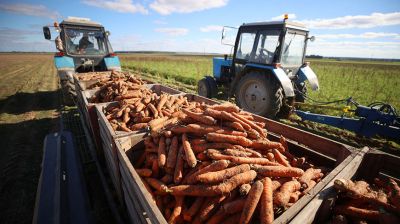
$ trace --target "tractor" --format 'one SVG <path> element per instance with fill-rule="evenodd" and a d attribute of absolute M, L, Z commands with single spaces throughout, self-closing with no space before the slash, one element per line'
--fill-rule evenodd
<path fill-rule="evenodd" d="M 54 57 L 54 61 L 61 84 L 61 88 L 63 92 L 64 100 L 71 104 L 73 98 L 76 94 L 74 85 L 73 74 L 78 73 L 94 72 L 115 70 L 119 71 L 121 70 L 120 63 L 118 56 L 114 53 L 108 38 L 111 32 L 105 30 L 101 24 L 86 18 L 68 17 L 59 24 L 55 21 L 54 26 L 43 26 L 44 39 L 51 40 L 51 33 L 55 31 L 59 34 L 56 39 L 55 37 L 56 46 L 58 50 Z"/>
<path fill-rule="evenodd" d="M 221 88 L 226 91 L 227 98 L 234 97 L 238 106 L 247 111 L 270 118 L 283 118 L 288 117 L 293 110 L 293 106 L 295 101 L 303 102 L 307 89 L 305 82 L 307 79 L 312 90 L 317 90 L 319 86 L 318 80 L 308 63 L 304 61 L 305 57 L 306 48 L 308 40 L 314 41 L 314 37 L 309 35 L 309 31 L 304 25 L 289 21 L 286 16 L 283 21 L 262 22 L 252 23 L 245 23 L 238 28 L 235 43 L 233 46 L 233 56 L 213 57 L 213 76 L 206 76 L 198 82 L 198 94 L 205 97 L 212 98 L 216 96 Z M 224 27 L 222 34 L 222 43 L 226 35 L 227 27 Z"/>

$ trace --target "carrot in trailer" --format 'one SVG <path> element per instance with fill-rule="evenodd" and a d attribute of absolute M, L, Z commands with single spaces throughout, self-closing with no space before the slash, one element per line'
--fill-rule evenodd
<path fill-rule="evenodd" d="M 242 198 L 235 200 L 231 202 L 227 203 L 222 206 L 222 208 L 226 214 L 233 214 L 242 211 L 245 204 L 246 200 L 245 198 Z"/>
<path fill-rule="evenodd" d="M 170 145 L 167 158 L 166 171 L 171 174 L 174 172 L 174 169 L 176 165 L 177 157 L 179 148 L 178 143 L 178 137 L 176 136 L 174 136 L 171 141 L 171 145 Z"/>
<path fill-rule="evenodd" d="M 176 202 L 175 205 L 174 209 L 168 221 L 169 224 L 173 224 L 177 222 L 177 218 L 181 215 L 183 202 L 184 198 L 185 197 L 180 196 L 176 196 L 175 199 Z"/>
<path fill-rule="evenodd" d="M 260 208 L 260 223 L 263 224 L 270 224 L 272 223 L 274 219 L 273 200 L 273 188 L 271 178 L 267 177 L 263 179 L 263 190 L 260 201 L 261 201 Z"/>
<path fill-rule="evenodd" d="M 182 136 L 182 143 L 186 159 L 186 161 L 191 168 L 192 166 L 192 168 L 196 166 L 197 162 L 195 155 L 192 149 L 189 141 L 185 132 Z"/>
<path fill-rule="evenodd" d="M 210 116 L 204 115 L 201 113 L 195 113 L 185 109 L 182 109 L 183 112 L 193 119 L 201 123 L 203 123 L 207 125 L 212 125 L 216 124 L 216 120 L 212 117 Z"/>
<path fill-rule="evenodd" d="M 240 110 L 240 108 L 236 105 L 228 102 L 224 102 L 226 103 L 211 105 L 213 106 L 208 106 L 208 108 L 219 111 L 234 112 L 239 112 Z"/>
<path fill-rule="evenodd" d="M 164 183 L 159 180 L 155 178 L 152 178 L 148 177 L 150 178 L 145 178 L 146 182 L 153 188 L 157 191 L 161 193 L 166 193 L 168 189 L 168 188 Z"/>
<path fill-rule="evenodd" d="M 249 184 L 244 184 L 239 187 L 239 192 L 241 196 L 246 196 L 249 192 L 251 188 L 251 185 Z"/>
<path fill-rule="evenodd" d="M 193 184 L 197 181 L 197 177 L 202 174 L 212 172 L 219 171 L 224 169 L 228 167 L 230 163 L 228 160 L 218 160 L 220 161 L 215 161 L 209 165 L 201 169 L 200 169 L 187 178 L 187 183 L 189 184 Z"/>
<path fill-rule="evenodd" d="M 183 213 L 183 218 L 184 220 L 189 222 L 192 221 L 192 217 L 196 215 L 199 210 L 205 199 L 204 197 L 197 197 L 188 210 Z"/>
<path fill-rule="evenodd" d="M 138 169 L 139 168 L 135 169 L 139 176 L 144 177 L 150 177 L 152 174 L 152 170 L 150 169 L 144 168 Z"/>
<path fill-rule="evenodd" d="M 340 214 L 349 216 L 354 218 L 358 218 L 365 219 L 373 221 L 379 221 L 379 211 L 375 210 L 366 209 L 358 208 L 352 206 L 344 205 L 340 205 L 342 206 L 337 206 L 333 209 L 336 214 Z"/>
<path fill-rule="evenodd" d="M 273 149 L 272 151 L 274 155 L 275 160 L 279 163 L 286 167 L 291 167 L 290 163 L 289 162 L 277 149 Z"/>
<path fill-rule="evenodd" d="M 263 183 L 259 180 L 253 184 L 249 193 L 247 196 L 246 200 L 239 223 L 244 224 L 250 223 L 250 221 L 257 206 L 263 192 Z"/>
<path fill-rule="evenodd" d="M 291 193 L 298 191 L 301 187 L 301 185 L 297 180 L 293 180 L 288 182 L 287 182 L 282 185 L 279 190 L 274 196 L 274 204 L 280 207 L 287 207 L 287 206 L 289 202 Z"/>
<path fill-rule="evenodd" d="M 208 133 L 206 136 L 207 141 L 216 142 L 221 142 L 221 143 L 225 142 L 239 145 L 244 146 L 246 147 L 251 145 L 252 143 L 252 141 L 242 136 L 234 136 L 222 134 L 214 133 Z"/>
<path fill-rule="evenodd" d="M 165 137 L 163 136 L 161 136 L 159 141 L 158 152 L 158 163 L 159 167 L 163 168 L 165 166 L 167 157 L 166 156 L 166 148 Z"/>
<path fill-rule="evenodd" d="M 244 164 L 218 171 L 213 172 L 209 172 L 198 175 L 195 179 L 197 181 L 204 183 L 210 184 L 214 184 L 219 183 L 226 179 L 236 175 L 250 170 L 250 166 L 247 164 Z"/>
<path fill-rule="evenodd" d="M 178 151 L 177 160 L 175 165 L 174 178 L 174 182 L 175 184 L 179 184 L 181 181 L 183 177 L 183 167 L 184 163 L 183 154 L 184 154 L 183 150 L 183 146 L 181 146 Z"/>
<path fill-rule="evenodd" d="M 197 218 L 202 222 L 206 221 L 219 206 L 219 204 L 227 197 L 223 195 L 222 195 L 211 198 L 207 198 L 201 207 L 201 208 L 199 211 Z"/>
<path fill-rule="evenodd" d="M 251 165 L 251 168 L 257 171 L 258 174 L 263 176 L 270 177 L 301 177 L 304 173 L 304 171 L 302 169 L 290 167 L 276 166 L 262 166 L 258 165 L 254 164 L 256 165 Z"/>
<path fill-rule="evenodd" d="M 274 162 L 272 162 L 265 158 L 253 158 L 241 157 L 225 155 L 221 154 L 220 152 L 216 150 L 208 149 L 207 152 L 207 156 L 215 160 L 222 160 L 220 159 L 228 160 L 234 163 L 239 164 L 255 164 L 271 166 L 282 166 L 281 164 Z"/>

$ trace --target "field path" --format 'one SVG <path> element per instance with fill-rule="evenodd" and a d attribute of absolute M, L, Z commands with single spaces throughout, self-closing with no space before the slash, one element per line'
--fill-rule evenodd
<path fill-rule="evenodd" d="M 0 54 L 0 134 L 2 141 L 0 149 L 0 202 L 0 223 L 30 223 L 32 220 L 37 185 L 41 169 L 40 165 L 42 158 L 42 147 L 44 138 L 47 133 L 56 128 L 57 124 L 59 101 L 58 80 L 55 69 L 52 63 L 52 55 L 46 54 Z"/>

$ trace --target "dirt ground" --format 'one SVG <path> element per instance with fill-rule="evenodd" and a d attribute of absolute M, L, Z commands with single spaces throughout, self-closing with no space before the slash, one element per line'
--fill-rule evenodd
<path fill-rule="evenodd" d="M 42 146 L 45 135 L 56 129 L 59 121 L 58 116 L 58 110 L 60 103 L 58 88 L 58 79 L 56 75 L 56 71 L 53 64 L 52 55 L 48 54 L 0 54 L 0 137 L 1 141 L 0 152 L 0 223 L 31 223 L 33 214 L 36 191 L 41 169 L 42 153 Z"/>

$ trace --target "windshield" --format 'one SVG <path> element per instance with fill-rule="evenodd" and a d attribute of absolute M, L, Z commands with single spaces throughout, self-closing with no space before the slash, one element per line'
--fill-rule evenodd
<path fill-rule="evenodd" d="M 288 32 L 285 37 L 285 41 L 283 46 L 282 49 L 282 53 L 281 64 L 284 66 L 299 66 L 302 64 L 303 60 L 305 40 L 305 35 L 297 33 L 290 33 Z"/>
<path fill-rule="evenodd" d="M 106 42 L 106 38 L 101 30 L 96 30 L 78 29 L 66 28 L 65 38 L 67 50 L 68 54 L 83 55 L 103 55 L 107 54 Z"/>
<path fill-rule="evenodd" d="M 279 36 L 280 32 L 277 30 L 265 30 L 267 31 L 262 31 L 259 33 L 259 37 L 255 54 L 251 61 L 254 62 L 265 64 L 270 64 L 273 62 L 275 54 L 276 47 L 279 45 Z"/>

